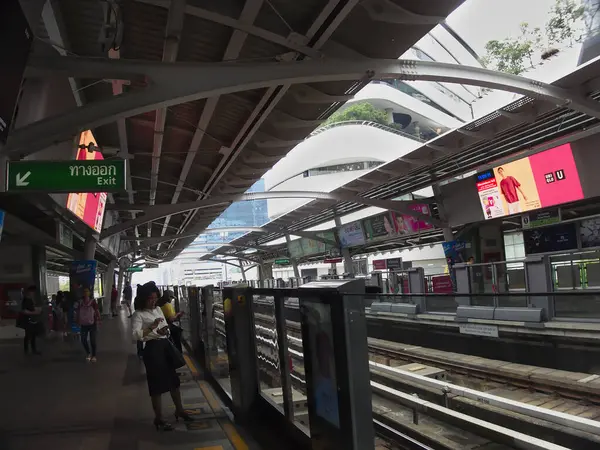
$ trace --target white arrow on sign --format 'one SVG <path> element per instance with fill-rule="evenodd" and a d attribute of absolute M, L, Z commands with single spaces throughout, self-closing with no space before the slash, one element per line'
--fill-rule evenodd
<path fill-rule="evenodd" d="M 24 187 L 29 185 L 29 181 L 26 181 L 31 174 L 31 171 L 29 171 L 22 176 L 21 177 L 21 173 L 17 173 L 16 178 L 16 186 L 20 187 Z"/>

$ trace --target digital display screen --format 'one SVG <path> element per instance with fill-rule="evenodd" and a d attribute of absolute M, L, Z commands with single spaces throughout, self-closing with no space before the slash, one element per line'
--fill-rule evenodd
<path fill-rule="evenodd" d="M 486 220 L 524 212 L 579 200 L 584 198 L 578 173 L 570 144 L 566 144 L 499 166 L 476 175 L 476 184 L 482 209 Z"/>
<path fill-rule="evenodd" d="M 571 250 L 577 248 L 577 237 L 575 223 L 565 224 L 530 230 L 525 230 L 523 233 L 525 249 L 526 254 L 533 254 Z"/>
<path fill-rule="evenodd" d="M 335 351 L 333 343 L 333 335 L 331 315 L 331 309 L 329 305 L 311 301 L 305 303 L 311 352 L 312 382 L 314 394 L 316 415 L 323 419 L 336 428 L 340 427 L 338 395 L 338 388 L 336 376 Z"/>
<path fill-rule="evenodd" d="M 87 225 L 99 233 L 101 232 L 107 197 L 107 193 L 69 193 L 67 201 L 67 209 L 74 214 Z M 77 160 L 104 160 L 102 153 L 94 151 L 90 152 L 85 148 L 79 148 L 77 154 Z M 96 141 L 91 131 L 88 130 L 80 134 L 79 146 L 88 146 L 91 142 L 96 146 Z"/>

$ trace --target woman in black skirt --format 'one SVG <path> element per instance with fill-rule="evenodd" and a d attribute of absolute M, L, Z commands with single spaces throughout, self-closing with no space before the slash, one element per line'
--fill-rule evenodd
<path fill-rule="evenodd" d="M 132 321 L 133 335 L 133 340 L 146 342 L 143 352 L 143 360 L 146 368 L 147 382 L 155 415 L 154 424 L 157 430 L 169 431 L 173 430 L 173 426 L 162 419 L 161 395 L 169 391 L 176 408 L 175 415 L 176 420 L 182 419 L 187 422 L 194 420 L 183 409 L 179 387 L 180 383 L 175 367 L 171 363 L 171 344 L 168 340 L 168 325 L 160 308 L 156 306 L 159 294 L 159 290 L 153 282 L 149 282 L 138 288 L 134 304 L 135 310 Z"/>

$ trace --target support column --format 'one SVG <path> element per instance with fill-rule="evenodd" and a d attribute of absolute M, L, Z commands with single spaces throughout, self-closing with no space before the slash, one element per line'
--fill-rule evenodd
<path fill-rule="evenodd" d="M 242 260 L 238 260 L 239 262 L 241 272 L 243 281 L 246 282 L 247 280 L 246 274 L 244 269 Z"/>
<path fill-rule="evenodd" d="M 349 248 L 342 248 L 340 244 L 342 258 L 343 258 L 344 273 L 350 274 L 354 274 L 354 269 L 352 257 L 351 257 Z M 334 218 L 336 230 L 342 226 L 341 219 L 337 214 Z"/>
<path fill-rule="evenodd" d="M 84 245 L 84 252 L 83 256 L 84 260 L 94 260 L 95 258 L 95 253 L 96 249 L 97 239 L 93 234 L 89 234 L 86 238 Z"/>
<path fill-rule="evenodd" d="M 434 193 L 434 197 L 437 204 L 438 212 L 439 216 L 442 221 L 447 221 L 447 216 L 443 202 L 443 199 L 441 194 L 441 190 L 438 183 L 433 183 L 432 188 Z M 444 241 L 449 242 L 454 241 L 454 236 L 451 227 L 446 227 L 442 229 L 444 238 Z"/>
<path fill-rule="evenodd" d="M 124 269 L 120 268 L 119 267 L 118 281 L 117 285 L 118 295 L 118 302 L 119 304 L 122 298 L 122 293 L 124 286 Z"/>
<path fill-rule="evenodd" d="M 300 275 L 297 262 L 290 254 L 290 260 L 292 264 L 294 275 L 296 278 L 300 278 Z M 289 249 L 291 241 L 290 235 L 286 234 L 285 236 L 288 250 L 288 253 L 290 253 Z"/>
<path fill-rule="evenodd" d="M 118 264 L 116 258 L 108 264 L 104 279 L 104 294 L 103 309 L 104 315 L 111 315 L 110 307 L 111 295 L 112 291 L 112 287 L 115 283 L 114 278 L 114 273 L 116 269 Z"/>

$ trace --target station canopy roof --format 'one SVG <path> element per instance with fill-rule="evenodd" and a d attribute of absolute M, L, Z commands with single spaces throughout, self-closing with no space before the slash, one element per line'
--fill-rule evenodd
<path fill-rule="evenodd" d="M 165 0 L 95 1 L 61 0 L 46 8 L 36 34 L 57 44 L 63 54 L 85 57 L 110 57 L 130 60 L 194 62 L 216 62 L 229 61 L 233 63 L 289 61 L 320 57 L 356 57 L 396 59 L 464 1 L 432 0 L 424 2 L 405 0 Z M 164 204 L 196 201 L 207 196 L 243 193 L 291 149 L 365 84 L 361 82 L 338 81 L 255 89 L 181 104 L 121 119 L 93 130 L 100 147 L 119 149 L 119 155 L 131 155 L 131 192 L 113 195 L 115 203 Z M 159 259 L 172 259 L 222 213 L 227 205 L 220 205 L 199 213 L 189 212 L 173 215 L 128 231 L 129 236 L 155 237 L 182 233 L 191 237 L 151 249 Z M 122 92 L 128 94 L 144 87 L 141 80 L 124 84 L 96 79 L 77 79 L 77 96 L 83 104 L 98 103 Z M 117 38 L 118 45 L 100 45 L 98 35 L 107 35 L 107 25 L 123 32 Z M 121 221 L 131 220 L 132 211 L 120 211 Z M 260 147 L 259 157 L 249 157 L 256 147 Z"/>

